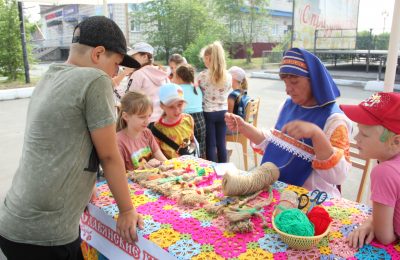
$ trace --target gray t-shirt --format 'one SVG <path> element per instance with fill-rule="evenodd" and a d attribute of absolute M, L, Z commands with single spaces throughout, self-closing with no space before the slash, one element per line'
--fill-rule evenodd
<path fill-rule="evenodd" d="M 96 170 L 98 163 L 89 132 L 115 123 L 115 112 L 111 81 L 108 75 L 102 71 L 94 68 L 78 67 L 67 64 L 52 64 L 34 90 L 28 109 L 22 156 L 11 186 L 4 201 L 0 206 L 0 235 L 14 242 L 48 246 L 63 245 L 71 242 L 78 238 L 79 219 L 89 201 L 96 177 Z"/>

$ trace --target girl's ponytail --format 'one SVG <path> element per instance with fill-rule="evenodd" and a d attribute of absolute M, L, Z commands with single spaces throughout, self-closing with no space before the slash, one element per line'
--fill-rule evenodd
<path fill-rule="evenodd" d="M 215 41 L 215 42 L 202 49 L 201 54 L 202 57 L 206 56 L 210 57 L 209 74 L 210 80 L 214 85 L 221 86 L 225 83 L 226 79 L 226 69 L 225 52 L 220 42 L 219 41 Z"/>

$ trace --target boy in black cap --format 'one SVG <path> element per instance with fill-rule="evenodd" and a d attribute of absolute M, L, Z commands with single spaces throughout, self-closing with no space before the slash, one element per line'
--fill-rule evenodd
<path fill-rule="evenodd" d="M 126 42 L 122 32 L 115 22 L 105 17 L 96 16 L 87 19 L 76 26 L 68 60 L 63 64 L 52 64 L 34 90 L 29 104 L 22 156 L 10 190 L 0 208 L 0 247 L 9 260 L 14 259 L 82 259 L 79 234 L 79 219 L 90 198 L 96 178 L 96 171 L 101 163 L 110 188 L 117 202 L 120 211 L 117 223 L 117 232 L 126 240 L 130 242 L 136 239 L 136 226 L 143 227 L 142 217 L 137 213 L 130 199 L 124 164 L 117 147 L 115 127 L 115 111 L 112 90 L 111 77 L 115 75 L 120 65 L 136 68 L 140 67 L 139 63 L 126 54 Z"/>

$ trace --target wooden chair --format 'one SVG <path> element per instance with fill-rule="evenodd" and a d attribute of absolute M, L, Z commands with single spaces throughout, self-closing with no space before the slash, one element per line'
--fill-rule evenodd
<path fill-rule="evenodd" d="M 259 108 L 260 98 L 256 98 L 249 101 L 246 107 L 245 116 L 245 121 L 249 123 L 252 123 L 257 128 L 257 124 Z M 241 144 L 242 146 L 243 155 L 244 163 L 244 168 L 247 172 L 248 168 L 248 139 L 243 135 L 239 133 L 235 134 L 226 135 L 226 142 L 236 142 Z M 257 155 L 254 151 L 254 162 L 257 167 Z"/>
<path fill-rule="evenodd" d="M 352 167 L 362 170 L 362 175 L 360 183 L 358 190 L 356 201 L 360 203 L 364 192 L 367 178 L 369 176 L 370 160 L 371 159 L 365 159 L 361 157 L 360 156 L 359 151 L 355 143 L 351 141 L 350 146 L 350 160 L 352 164 Z"/>

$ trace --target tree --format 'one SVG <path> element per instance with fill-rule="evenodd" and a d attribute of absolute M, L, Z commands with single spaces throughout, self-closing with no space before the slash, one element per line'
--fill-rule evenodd
<path fill-rule="evenodd" d="M 390 34 L 388 33 L 382 33 L 378 35 L 371 35 L 369 31 L 362 31 L 357 33 L 356 48 L 358 49 L 362 49 L 369 50 L 367 49 L 376 50 L 387 50 L 389 45 L 389 40 Z"/>
<path fill-rule="evenodd" d="M 200 56 L 200 52 L 202 48 L 212 43 L 217 40 L 223 39 L 226 33 L 225 29 L 222 25 L 208 24 L 207 29 L 200 33 L 196 38 L 186 49 L 183 53 L 183 55 L 187 60 L 187 61 L 198 69 L 205 68 L 204 64 Z M 226 55 L 229 53 L 225 51 Z"/>
<path fill-rule="evenodd" d="M 372 38 L 369 31 L 362 31 L 357 33 L 356 45 L 356 49 L 367 50 L 371 48 L 372 50 L 373 48 Z"/>
<path fill-rule="evenodd" d="M 382 33 L 374 37 L 376 38 L 374 43 L 375 49 L 380 50 L 388 50 L 389 46 L 389 40 L 390 34 L 388 33 Z"/>
<path fill-rule="evenodd" d="M 255 39 L 255 37 L 263 32 L 263 28 L 268 22 L 269 17 L 267 8 L 269 0 L 215 0 L 215 3 L 220 16 L 223 17 L 228 24 L 230 31 L 229 39 L 231 43 L 238 42 L 242 44 L 245 49 L 247 63 L 250 63 L 253 52 L 252 44 Z"/>
<path fill-rule="evenodd" d="M 0 34 L 2 38 L 0 42 L 0 74 L 7 76 L 9 81 L 16 80 L 18 75 L 22 72 L 23 68 L 23 63 L 21 42 L 19 24 L 17 2 L 16 0 L 0 0 Z"/>
<path fill-rule="evenodd" d="M 201 0 L 153 0 L 143 4 L 142 9 L 139 13 L 134 14 L 140 16 L 140 22 L 150 43 L 157 47 L 159 47 L 164 51 L 166 60 L 173 52 L 183 52 L 196 38 L 206 27 L 209 22 L 213 20 L 208 13 L 206 8 Z"/>

